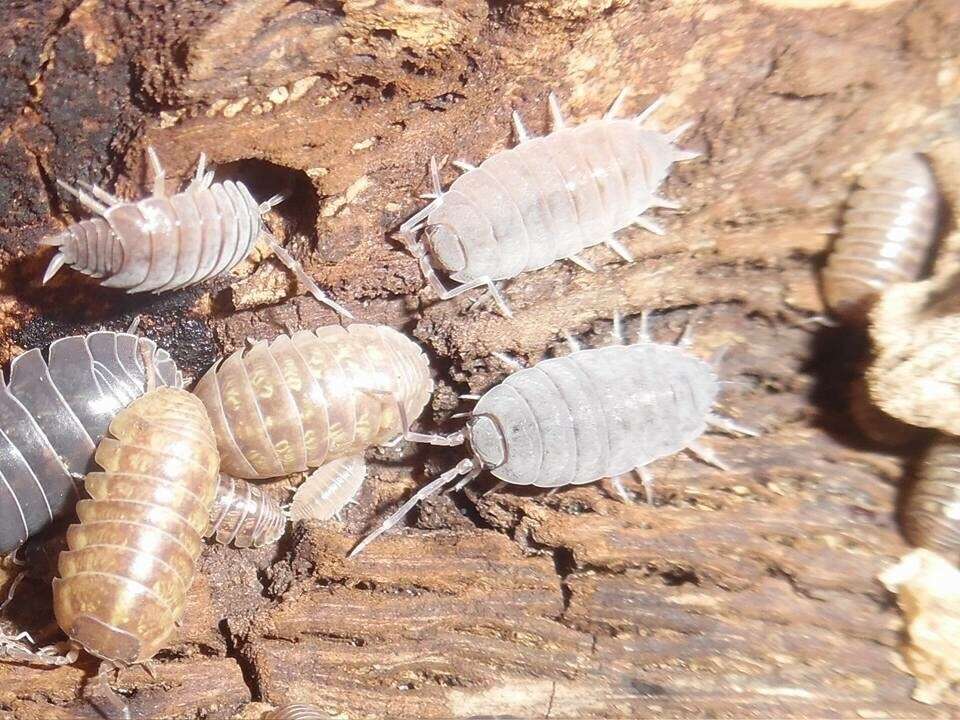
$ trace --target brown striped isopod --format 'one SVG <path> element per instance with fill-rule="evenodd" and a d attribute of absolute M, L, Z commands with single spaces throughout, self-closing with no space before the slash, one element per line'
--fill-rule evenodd
<path fill-rule="evenodd" d="M 426 356 L 418 345 L 390 327 L 354 323 L 348 327 L 332 326 L 280 336 L 270 342 L 258 342 L 248 350 L 235 352 L 213 366 L 197 383 L 194 392 L 205 404 L 215 429 L 223 471 L 236 477 L 256 479 L 280 476 L 322 466 L 331 459 L 359 454 L 371 446 L 384 444 L 400 435 L 420 437 L 406 430 L 406 420 L 418 417 L 432 393 L 433 385 Z"/>
<path fill-rule="evenodd" d="M 180 389 L 158 388 L 135 400 L 109 423 L 110 436 L 101 441 L 94 459 L 105 471 L 86 474 L 86 488 L 92 499 L 82 500 L 76 508 L 81 522 L 68 528 L 68 549 L 59 556 L 59 578 L 53 581 L 54 610 L 58 623 L 72 641 L 99 658 L 121 666 L 146 661 L 165 645 L 184 609 L 217 485 L 218 459 L 215 437 L 204 407 L 194 396 Z"/>
<path fill-rule="evenodd" d="M 954 563 L 960 562 L 960 437 L 941 436 L 931 446 L 923 459 L 918 477 L 907 495 L 902 514 L 904 533 L 913 545 L 935 551 Z"/>
<path fill-rule="evenodd" d="M 859 179 L 859 187 L 851 194 L 844 216 L 842 233 L 837 240 L 822 275 L 822 284 L 825 300 L 832 313 L 849 322 L 861 321 L 880 292 L 890 285 L 919 279 L 928 264 L 936 238 L 939 207 L 939 195 L 935 178 L 926 160 L 915 152 L 901 151 L 884 157 L 871 166 Z"/>
<path fill-rule="evenodd" d="M 295 259 L 277 242 L 264 226 L 262 215 L 283 199 L 278 195 L 258 204 L 243 182 L 228 181 L 213 183 L 213 172 L 205 170 L 206 156 L 201 154 L 195 176 L 182 192 L 168 195 L 165 188 L 165 173 L 152 146 L 147 152 L 154 176 L 153 195 L 136 202 L 127 202 L 96 186 L 84 184 L 80 190 L 58 180 L 60 186 L 98 216 L 69 226 L 62 232 L 44 239 L 41 243 L 58 247 L 43 277 L 44 284 L 66 264 L 87 275 L 103 279 L 101 285 L 126 289 L 128 293 L 150 291 L 154 293 L 186 287 L 225 273 L 250 254 L 259 237 L 267 239 L 275 254 L 297 277 L 317 299 L 347 317 L 353 317 L 348 311 L 328 297 Z"/>
<path fill-rule="evenodd" d="M 494 282 L 544 267 L 564 258 L 592 271 L 592 267 L 578 255 L 582 250 L 603 242 L 626 261 L 632 261 L 631 254 L 613 235 L 633 223 L 660 235 L 665 231 L 642 214 L 653 207 L 678 208 L 677 204 L 655 194 L 675 162 L 698 158 L 699 153 L 679 149 L 672 144 L 690 127 L 688 123 L 667 134 L 642 127 L 663 100 L 658 100 L 635 119 L 616 118 L 627 89 L 623 90 L 602 118 L 567 128 L 554 93 L 548 95 L 554 131 L 544 137 L 530 138 L 517 113 L 513 115 L 519 145 L 489 157 L 477 167 L 458 161 L 463 173 L 443 192 L 436 162 L 431 160 L 432 202 L 400 226 L 400 238 L 418 260 L 425 278 L 442 300 L 485 285 L 505 314 L 512 314 Z M 448 290 L 436 271 L 445 272 L 458 285 Z"/>
<path fill-rule="evenodd" d="M 210 524 L 205 533 L 207 537 L 213 536 L 220 544 L 232 544 L 238 548 L 257 547 L 273 543 L 283 535 L 288 518 L 277 500 L 249 482 L 221 474 L 218 481 L 216 497 L 211 510 Z"/>

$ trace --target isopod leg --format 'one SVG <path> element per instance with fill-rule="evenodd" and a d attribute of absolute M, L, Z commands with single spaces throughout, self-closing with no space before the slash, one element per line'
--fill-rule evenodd
<path fill-rule="evenodd" d="M 662 106 L 665 101 L 665 96 L 660 96 L 655 100 L 642 112 L 635 118 L 636 122 L 641 125 L 655 112 Z"/>
<path fill-rule="evenodd" d="M 647 218 L 640 216 L 633 222 L 638 226 L 654 234 L 662 236 L 666 235 L 666 232 L 664 228 L 655 222 Z"/>
<path fill-rule="evenodd" d="M 451 289 L 445 287 L 426 257 L 422 256 L 420 260 L 421 269 L 427 281 L 437 294 L 441 300 L 451 299 L 465 292 L 485 285 L 505 317 L 512 317 L 513 313 L 491 278 L 487 276 L 480 277 Z"/>
<path fill-rule="evenodd" d="M 631 497 L 626 489 L 620 476 L 610 477 L 610 483 L 618 495 L 624 503 L 631 503 Z"/>
<path fill-rule="evenodd" d="M 522 144 L 530 139 L 530 137 L 520 115 L 516 110 L 512 114 L 512 119 L 517 138 L 518 144 Z"/>
<path fill-rule="evenodd" d="M 345 308 L 327 296 L 303 268 L 302 264 L 298 261 L 284 248 L 271 237 L 267 240 L 274 253 L 288 269 L 292 271 L 299 281 L 307 287 L 309 293 L 322 303 L 326 304 L 338 313 L 350 319 L 354 319 L 353 315 Z"/>
<path fill-rule="evenodd" d="M 722 461 L 711 448 L 698 442 L 694 442 L 687 446 L 686 450 L 694 455 L 702 461 L 719 469 L 730 472 L 731 468 Z"/>
<path fill-rule="evenodd" d="M 747 425 L 740 424 L 733 419 L 711 413 L 707 416 L 706 421 L 709 426 L 730 434 L 736 434 L 756 437 L 760 435 L 759 430 Z"/>
<path fill-rule="evenodd" d="M 123 697 L 110 686 L 108 676 L 111 671 L 120 671 L 117 665 L 104 659 L 101 663 L 93 684 L 98 694 L 104 698 L 110 708 L 96 708 L 108 718 L 120 718 L 127 720 L 132 717 L 129 706 Z M 88 696 L 88 701 L 92 700 Z"/>
<path fill-rule="evenodd" d="M 491 355 L 499 360 L 506 365 L 513 371 L 517 371 L 525 369 L 526 366 L 514 357 L 508 354 L 497 351 L 493 351 Z"/>
<path fill-rule="evenodd" d="M 148 161 L 150 165 L 153 177 L 153 196 L 161 198 L 166 196 L 165 178 L 165 171 L 154 148 L 148 145 L 147 150 Z"/>
<path fill-rule="evenodd" d="M 652 337 L 649 328 L 649 324 L 650 310 L 643 310 L 641 313 L 640 329 L 638 335 L 638 343 L 648 343 L 652 342 Z"/>
<path fill-rule="evenodd" d="M 459 160 L 455 160 L 450 163 L 459 169 L 464 172 L 469 172 L 477 169 L 477 167 L 465 161 Z"/>
<path fill-rule="evenodd" d="M 654 505 L 654 496 L 653 489 L 654 477 L 652 472 L 647 467 L 643 466 L 635 469 L 635 472 L 640 476 L 642 485 L 644 489 L 645 498 L 647 503 L 652 506 Z"/>
<path fill-rule="evenodd" d="M 611 237 L 604 241 L 604 244 L 625 261 L 629 263 L 634 261 L 634 257 L 627 248 L 614 237 Z"/>
<path fill-rule="evenodd" d="M 676 210 L 682 209 L 682 205 L 675 201 L 655 195 L 650 197 L 649 207 L 658 208 L 662 208 Z"/>
<path fill-rule="evenodd" d="M 626 345 L 626 342 L 623 330 L 622 317 L 619 309 L 614 309 L 612 316 L 611 336 L 614 342 L 619 345 Z"/>
<path fill-rule="evenodd" d="M 123 203 L 124 201 L 96 185 L 77 181 L 78 184 L 92 194 L 96 198 L 112 207 Z"/>
<path fill-rule="evenodd" d="M 553 132 L 565 128 L 565 121 L 563 117 L 559 102 L 555 93 L 551 91 L 548 96 L 548 104 L 552 121 L 552 126 Z"/>
<path fill-rule="evenodd" d="M 677 339 L 675 345 L 686 348 L 691 346 L 693 342 L 694 329 L 699 317 L 700 313 L 699 309 L 696 309 L 688 315 L 687 321 L 681 334 Z"/>
<path fill-rule="evenodd" d="M 580 257 L 576 255 L 571 255 L 564 259 L 569 260 L 580 267 L 589 272 L 593 273 L 597 272 L 595 266 L 584 258 Z"/>
<path fill-rule="evenodd" d="M 571 353 L 576 352 L 582 349 L 580 344 L 568 331 L 564 330 L 562 333 L 566 342 Z"/>
<path fill-rule="evenodd" d="M 416 505 L 422 500 L 439 492 L 443 487 L 462 475 L 472 473 L 475 469 L 475 463 L 469 459 L 463 459 L 455 467 L 447 471 L 426 485 L 413 495 L 396 511 L 391 515 L 374 531 L 368 535 L 352 549 L 347 557 L 351 558 L 357 555 L 374 540 L 395 525 Z"/>
<path fill-rule="evenodd" d="M 356 388 L 361 391 L 381 396 L 385 395 L 393 399 L 396 405 L 400 419 L 402 430 L 402 438 L 407 441 L 433 445 L 453 447 L 463 444 L 465 439 L 463 433 L 458 431 L 449 435 L 418 433 L 409 430 L 410 424 L 404 406 L 394 394 L 386 390 L 371 388 Z"/>
<path fill-rule="evenodd" d="M 93 212 L 102 215 L 109 209 L 104 205 L 82 190 L 74 187 L 58 179 L 56 184 L 69 194 L 76 198 L 80 203 Z"/>
<path fill-rule="evenodd" d="M 611 119 L 616 117 L 621 109 L 625 99 L 632 89 L 628 86 L 625 86 L 618 94 L 603 117 L 606 119 Z"/>

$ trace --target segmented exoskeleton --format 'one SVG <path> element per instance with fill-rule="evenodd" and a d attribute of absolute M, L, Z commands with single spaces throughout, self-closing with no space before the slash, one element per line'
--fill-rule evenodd
<path fill-rule="evenodd" d="M 604 117 L 567 128 L 553 92 L 548 99 L 553 119 L 553 132 L 544 137 L 530 138 L 517 113 L 513 114 L 519 145 L 495 154 L 476 167 L 460 161 L 456 163 L 465 172 L 443 192 L 435 159 L 431 161 L 433 201 L 400 226 L 400 237 L 419 262 L 425 278 L 443 300 L 485 285 L 506 315 L 512 314 L 493 283 L 548 266 L 559 259 L 568 259 L 591 271 L 592 267 L 578 255 L 582 250 L 603 242 L 629 263 L 633 257 L 613 234 L 633 223 L 660 235 L 665 231 L 643 215 L 650 208 L 679 208 L 677 204 L 655 194 L 674 162 L 698 158 L 699 153 L 676 148 L 673 144 L 689 127 L 688 123 L 666 135 L 642 126 L 663 100 L 661 98 L 635 119 L 618 119 L 616 115 L 627 90 L 623 90 Z M 447 290 L 436 271 L 445 271 L 458 286 Z M 416 239 L 422 229 L 425 239 Z"/>
<path fill-rule="evenodd" d="M 193 392 L 205 403 L 215 429 L 224 473 L 243 478 L 270 478 L 321 466 L 330 459 L 360 454 L 369 447 L 382 444 L 404 432 L 406 420 L 418 417 L 434 389 L 427 360 L 421 348 L 391 327 L 355 324 L 346 327 L 332 326 L 280 336 L 273 341 L 255 343 L 248 351 L 237 351 L 213 366 L 198 382 Z"/>
<path fill-rule="evenodd" d="M 168 353 L 151 340 L 127 333 L 101 331 L 82 336 L 63 337 L 50 345 L 46 362 L 39 348 L 30 350 L 11 361 L 9 384 L 0 384 L 0 555 L 4 555 L 72 509 L 79 496 L 74 477 L 86 473 L 98 444 L 113 417 L 135 398 L 145 393 L 147 382 L 142 355 L 145 351 L 152 359 L 159 385 L 181 386 L 182 377 Z"/>
<path fill-rule="evenodd" d="M 360 489 L 367 473 L 363 456 L 352 456 L 334 460 L 322 466 L 297 488 L 290 509 L 290 519 L 294 521 L 313 520 L 326 521 L 338 516 L 341 510 L 352 501 Z"/>
<path fill-rule="evenodd" d="M 110 436 L 101 441 L 94 459 L 105 471 L 88 473 L 84 484 L 92 499 L 80 501 L 76 507 L 81 523 L 68 528 L 68 549 L 59 556 L 60 578 L 53 581 L 54 609 L 59 625 L 72 640 L 95 656 L 119 665 L 146 661 L 163 647 L 182 614 L 216 490 L 219 459 L 213 430 L 203 406 L 194 396 L 180 389 L 159 388 L 133 401 L 110 422 Z"/>
<path fill-rule="evenodd" d="M 401 519 L 416 503 L 463 475 L 459 488 L 487 469 L 494 477 L 509 484 L 551 488 L 589 483 L 610 477 L 623 497 L 627 495 L 618 477 L 634 470 L 641 475 L 649 502 L 652 498 L 652 477 L 647 464 L 685 449 L 714 465 L 727 469 L 698 439 L 709 426 L 750 435 L 755 432 L 711 412 L 720 387 L 712 367 L 680 346 L 658 344 L 649 340 L 645 318 L 638 343 L 582 350 L 573 340 L 571 355 L 544 360 L 529 368 L 523 368 L 483 394 L 469 415 L 464 429 L 449 436 L 427 436 L 441 444 L 468 443 L 472 457 L 465 459 L 417 492 L 405 504 L 353 550 L 352 556 Z M 614 320 L 614 334 L 622 344 L 619 317 Z"/>
<path fill-rule="evenodd" d="M 323 711 L 318 707 L 314 705 L 301 703 L 282 705 L 264 716 L 263 720 L 326 720 L 330 717 L 329 713 Z"/>
<path fill-rule="evenodd" d="M 927 265 L 936 240 L 939 203 L 936 181 L 925 159 L 913 152 L 898 152 L 883 158 L 868 169 L 860 178 L 858 188 L 851 194 L 844 217 L 842 234 L 838 238 L 823 273 L 823 290 L 827 304 L 833 313 L 848 321 L 860 321 L 878 294 L 894 283 L 918 280 Z"/>
<path fill-rule="evenodd" d="M 919 476 L 910 491 L 903 508 L 904 533 L 913 545 L 935 551 L 954 562 L 960 561 L 960 438 L 942 436 L 930 447 L 922 463 Z"/>
<path fill-rule="evenodd" d="M 277 500 L 252 484 L 240 479 L 221 474 L 218 481 L 216 497 L 211 510 L 210 524 L 205 533 L 207 537 L 213 536 L 218 543 L 232 544 L 239 548 L 258 547 L 275 542 L 283 535 L 286 527 L 287 517 Z"/>
<path fill-rule="evenodd" d="M 59 185 L 99 216 L 71 225 L 59 234 L 46 238 L 42 242 L 59 248 L 48 266 L 43 282 L 47 282 L 65 263 L 95 278 L 105 278 L 101 285 L 126 289 L 128 293 L 149 291 L 157 293 L 195 284 L 227 272 L 249 255 L 259 237 L 267 239 L 278 258 L 290 268 L 316 298 L 347 317 L 353 317 L 349 312 L 326 296 L 292 256 L 276 242 L 263 224 L 262 215 L 283 200 L 279 195 L 259 204 L 243 183 L 229 180 L 219 183 L 213 183 L 213 173 L 205 170 L 206 156 L 201 154 L 195 176 L 184 191 L 168 196 L 165 187 L 165 173 L 153 148 L 147 150 L 154 176 L 153 196 L 134 202 L 126 202 L 96 186 L 82 184 L 86 191 L 58 181 Z"/>

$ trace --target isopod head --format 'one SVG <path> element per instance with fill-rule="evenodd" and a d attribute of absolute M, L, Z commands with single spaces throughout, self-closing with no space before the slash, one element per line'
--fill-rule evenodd
<path fill-rule="evenodd" d="M 467 263 L 466 251 L 459 235 L 453 227 L 446 223 L 435 223 L 427 226 L 424 231 L 427 247 L 431 256 L 440 268 L 449 273 L 457 272 L 466 267 Z"/>
<path fill-rule="evenodd" d="M 497 468 L 507 461 L 507 453 L 506 436 L 496 419 L 492 415 L 482 414 L 476 414 L 468 422 L 465 431 L 466 438 L 475 459 L 485 468 Z"/>

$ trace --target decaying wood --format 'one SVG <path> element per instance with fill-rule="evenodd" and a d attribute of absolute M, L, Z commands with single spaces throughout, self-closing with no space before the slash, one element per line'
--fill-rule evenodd
<path fill-rule="evenodd" d="M 556 350 L 560 328 L 606 343 L 614 307 L 632 319 L 648 308 L 658 338 L 675 338 L 694 307 L 702 307 L 694 347 L 705 357 L 726 345 L 724 411 L 763 431 L 757 439 L 710 437 L 709 442 L 734 469 L 726 473 L 680 456 L 654 464 L 658 506 L 624 505 L 595 485 L 543 493 L 493 487 L 489 479 L 427 503 L 410 521 L 417 529 L 391 533 L 351 562 L 343 557 L 361 532 L 434 473 L 456 462 L 456 452 L 405 448 L 370 455 L 368 481 L 343 522 L 299 527 L 275 549 L 206 548 L 179 635 L 155 663 L 156 680 L 134 668 L 117 679 L 136 717 L 254 717 L 271 705 L 301 701 L 353 717 L 877 716 L 949 717 L 956 706 L 925 707 L 909 699 L 913 680 L 896 666 L 898 612 L 876 575 L 907 550 L 895 523 L 898 484 L 917 447 L 892 449 L 862 436 L 847 405 L 868 356 L 866 337 L 800 322 L 822 312 L 816 276 L 851 184 L 872 160 L 907 145 L 927 152 L 940 179 L 957 167 L 948 145 L 960 134 L 960 15 L 953 0 L 706 0 L 699 2 L 409 0 L 267 1 L 57 0 L 4 5 L 0 97 L 0 360 L 60 336 L 126 326 L 133 317 L 194 377 L 246 341 L 338 322 L 333 312 L 301 293 L 281 265 L 259 252 L 224 279 L 160 297 L 127 297 L 70 272 L 39 286 L 50 253 L 36 242 L 82 213 L 56 190 L 54 179 L 89 180 L 138 198 L 146 185 L 143 148 L 152 143 L 168 165 L 170 187 L 187 177 L 202 150 L 223 179 L 243 180 L 257 198 L 289 196 L 265 221 L 319 284 L 366 322 L 384 322 L 414 335 L 428 349 L 439 385 L 424 424 L 453 429 L 457 393 L 483 391 L 505 371 L 489 352 L 502 349 L 533 362 Z M 664 129 L 695 120 L 685 144 L 706 154 L 674 172 L 662 193 L 684 204 L 680 212 L 661 211 L 666 237 L 631 228 L 617 236 L 639 259 L 627 266 L 603 247 L 586 252 L 597 274 L 559 263 L 507 284 L 514 319 L 471 306 L 471 295 L 439 304 L 391 233 L 422 204 L 430 155 L 477 162 L 511 143 L 510 112 L 519 110 L 535 134 L 547 131 L 546 92 L 556 90 L 571 122 L 601 113 L 625 84 L 635 89 L 624 109 L 635 113 L 663 92 L 668 100 L 655 119 Z M 51 670 L 0 664 L 0 718 L 95 716 L 85 693 L 94 663 Z M 3 630 L 28 629 L 39 643 L 54 642 L 49 584 L 63 529 L 28 549 L 31 572 L 2 618 Z M 280 480 L 267 491 L 286 498 L 290 487 Z M 957 207 L 956 187 L 943 188 L 947 202 Z"/>

